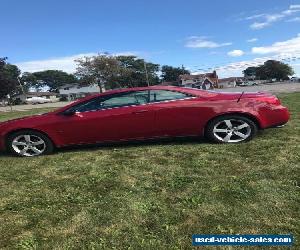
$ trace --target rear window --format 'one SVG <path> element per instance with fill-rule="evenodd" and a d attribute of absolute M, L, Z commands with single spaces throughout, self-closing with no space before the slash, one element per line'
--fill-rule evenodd
<path fill-rule="evenodd" d="M 175 91 L 161 90 L 151 90 L 150 93 L 150 102 L 156 102 L 174 100 L 190 98 L 192 96 L 188 94 Z"/>

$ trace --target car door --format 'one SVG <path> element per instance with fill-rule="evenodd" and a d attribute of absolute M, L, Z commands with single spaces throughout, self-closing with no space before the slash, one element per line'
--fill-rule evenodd
<path fill-rule="evenodd" d="M 111 95 L 107 97 L 101 97 L 95 98 L 88 102 L 72 108 L 76 114 L 67 116 L 63 115 L 61 117 L 60 125 L 56 125 L 66 145 L 67 144 L 90 143 L 100 142 L 125 140 L 145 138 L 152 137 L 154 132 L 153 122 L 154 124 L 155 112 L 152 110 L 147 108 L 147 104 L 149 101 L 149 91 L 133 91 Z"/>
<path fill-rule="evenodd" d="M 198 98 L 189 94 L 175 91 L 165 90 L 150 90 L 150 102 L 153 107 L 156 113 L 155 118 L 155 122 L 156 132 L 157 136 L 178 136 L 199 135 L 201 130 L 201 108 L 199 108 L 199 102 Z"/>

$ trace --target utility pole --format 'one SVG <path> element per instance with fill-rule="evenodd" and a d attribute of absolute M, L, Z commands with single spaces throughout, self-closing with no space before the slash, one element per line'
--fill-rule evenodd
<path fill-rule="evenodd" d="M 146 63 L 144 60 L 144 66 L 146 77 L 146 79 L 148 87 L 150 86 L 148 74 Z"/>
<path fill-rule="evenodd" d="M 10 111 L 12 111 L 12 102 L 10 94 L 7 94 L 8 103 L 10 107 Z"/>
<path fill-rule="evenodd" d="M 23 95 L 24 94 L 25 96 L 25 92 L 22 84 L 19 77 L 18 78 L 17 80 L 21 89 Z"/>

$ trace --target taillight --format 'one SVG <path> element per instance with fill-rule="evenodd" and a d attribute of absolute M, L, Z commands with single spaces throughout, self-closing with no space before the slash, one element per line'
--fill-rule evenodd
<path fill-rule="evenodd" d="M 281 101 L 275 96 L 266 96 L 262 97 L 259 97 L 258 99 L 259 101 L 273 105 L 281 105 Z"/>

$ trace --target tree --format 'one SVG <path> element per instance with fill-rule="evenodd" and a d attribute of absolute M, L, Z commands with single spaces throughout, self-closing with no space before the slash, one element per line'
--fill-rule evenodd
<path fill-rule="evenodd" d="M 115 58 L 120 62 L 122 70 L 121 74 L 119 77 L 118 81 L 120 86 L 123 87 L 139 87 L 148 86 L 147 77 L 148 74 L 149 85 L 154 85 L 158 83 L 159 81 L 158 74 L 159 68 L 159 64 L 155 64 L 153 63 L 147 62 L 143 59 L 138 58 L 135 56 L 119 56 Z"/>
<path fill-rule="evenodd" d="M 22 75 L 21 81 L 26 85 L 34 88 L 38 90 L 46 86 L 48 87 L 50 91 L 52 91 L 56 92 L 60 86 L 71 83 L 75 83 L 79 80 L 73 75 L 59 70 L 46 70 L 44 71 L 36 72 L 32 73 L 26 72 Z"/>
<path fill-rule="evenodd" d="M 81 82 L 88 83 L 98 84 L 101 93 L 103 90 L 103 86 L 106 89 L 111 89 L 125 87 L 130 87 L 147 86 L 147 80 L 145 66 L 146 66 L 149 82 L 150 86 L 158 83 L 159 79 L 157 73 L 159 69 L 159 65 L 147 62 L 146 63 L 144 59 L 140 59 L 134 56 L 117 56 L 117 57 L 105 54 L 91 57 L 85 57 L 76 61 L 78 64 L 76 74 L 80 79 Z"/>
<path fill-rule="evenodd" d="M 174 67 L 166 65 L 163 65 L 161 71 L 161 77 L 163 81 L 177 81 L 180 75 L 185 74 L 190 74 L 190 72 L 189 71 L 184 69 L 185 68 Z"/>
<path fill-rule="evenodd" d="M 256 67 L 249 67 L 245 70 L 243 72 L 246 78 L 251 76 L 254 78 L 264 80 L 274 79 L 279 80 L 286 80 L 290 78 L 288 77 L 294 74 L 294 73 L 293 69 L 287 64 L 274 60 L 267 60 L 263 65 Z"/>
<path fill-rule="evenodd" d="M 265 80 L 268 79 L 285 80 L 289 79 L 289 76 L 294 74 L 294 72 L 292 68 L 287 64 L 283 63 L 279 61 L 273 60 L 267 60 L 263 65 L 258 67 L 257 72 L 256 74 L 257 78 Z"/>
<path fill-rule="evenodd" d="M 40 87 L 37 86 L 38 83 L 36 78 L 33 73 L 25 72 L 24 72 L 21 77 L 20 80 L 21 83 L 23 88 L 24 92 L 29 92 L 27 91 L 31 88 L 39 89 Z"/>
<path fill-rule="evenodd" d="M 108 55 L 96 55 L 98 56 L 86 57 L 76 60 L 78 66 L 75 74 L 79 77 L 81 82 L 93 84 L 97 84 L 99 86 L 101 94 L 104 88 L 110 88 L 115 86 L 115 82 L 121 72 L 121 68 L 120 63 L 115 57 Z"/>
<path fill-rule="evenodd" d="M 243 73 L 245 77 L 254 79 L 256 76 L 257 67 L 249 67 L 243 71 Z"/>
<path fill-rule="evenodd" d="M 19 89 L 19 80 L 18 80 L 20 73 L 20 71 L 17 66 L 10 64 L 6 62 L 7 58 L 0 58 L 0 98 L 3 98 L 7 96 L 5 95 L 16 93 Z"/>

